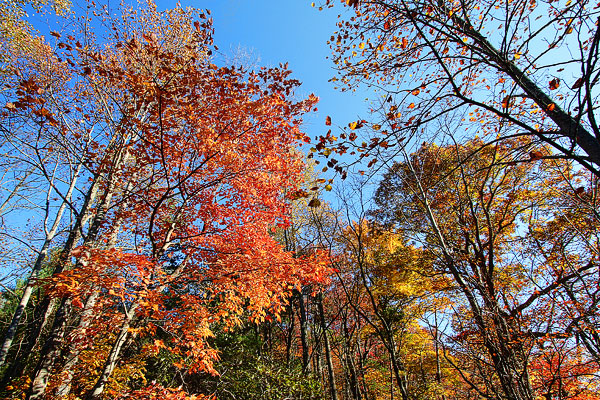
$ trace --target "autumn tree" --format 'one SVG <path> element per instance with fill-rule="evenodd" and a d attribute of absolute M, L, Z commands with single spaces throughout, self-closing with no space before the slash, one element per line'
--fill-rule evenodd
<path fill-rule="evenodd" d="M 2 65 L 0 68 L 0 76 L 10 75 L 11 68 L 10 64 L 13 59 L 14 52 L 28 52 L 33 55 L 46 45 L 43 37 L 38 34 L 34 27 L 28 23 L 26 9 L 32 9 L 36 12 L 44 14 L 49 14 L 64 15 L 68 13 L 71 5 L 70 0 L 8 0 L 0 3 L 0 36 L 3 43 L 2 49 L 0 49 L 0 61 Z"/>
<path fill-rule="evenodd" d="M 312 302 L 317 304 L 317 315 L 313 318 L 323 325 L 320 330 L 325 334 L 315 336 L 320 340 L 313 353 L 320 347 L 322 363 L 314 367 L 328 378 L 326 382 L 332 398 L 334 391 L 339 398 L 362 399 L 395 397 L 402 398 L 431 398 L 443 393 L 442 384 L 451 374 L 440 350 L 436 352 L 435 336 L 430 329 L 426 315 L 434 313 L 436 301 L 440 304 L 445 302 L 435 299 L 449 281 L 433 271 L 427 252 L 410 245 L 402 233 L 391 233 L 366 216 L 368 191 L 365 183 L 352 179 L 347 189 L 352 197 L 342 197 L 340 209 L 326 218 L 315 218 L 319 245 L 328 250 L 332 255 L 335 277 Z"/>
<path fill-rule="evenodd" d="M 509 137 L 524 136 L 531 138 L 530 143 L 543 143 L 554 150 L 546 157 L 562 157 L 575 160 L 598 177 L 600 173 L 600 133 L 596 116 L 600 28 L 598 24 L 598 6 L 592 1 L 569 1 L 565 2 L 525 0 L 488 1 L 348 0 L 342 2 L 352 8 L 340 18 L 337 30 L 329 40 L 339 75 L 333 78 L 342 90 L 354 90 L 355 85 L 363 83 L 382 90 L 384 95 L 372 103 L 377 115 L 367 124 L 363 119 L 352 123 L 350 131 L 340 135 L 329 134 L 322 137 L 320 147 L 333 149 L 341 154 L 351 149 L 360 151 L 360 157 L 383 160 L 393 154 L 385 149 L 400 147 L 422 129 L 437 130 L 435 122 L 446 121 L 448 116 L 472 123 L 456 126 L 455 130 L 466 130 L 468 135 L 486 135 L 486 143 Z M 357 134 L 352 130 L 363 126 L 376 132 L 370 141 L 356 140 Z M 324 3 L 333 7 L 333 0 Z"/>
<path fill-rule="evenodd" d="M 218 355 L 207 343 L 214 325 L 236 326 L 243 310 L 254 320 L 263 321 L 267 312 L 278 314 L 290 288 L 324 277 L 325 267 L 317 254 L 295 257 L 275 241 L 269 231 L 288 222 L 286 194 L 294 192 L 305 165 L 295 148 L 305 137 L 298 129 L 302 113 L 311 109 L 317 98 L 296 102 L 289 99 L 298 83 L 284 67 L 249 71 L 241 67 L 220 67 L 210 62 L 212 25 L 208 13 L 177 8 L 160 14 L 151 2 L 142 10 L 122 8 L 122 15 L 115 19 L 102 10 L 93 10 L 109 29 L 96 35 L 84 28 L 85 35 L 53 33 L 57 42 L 55 60 L 67 76 L 57 86 L 36 76 L 36 65 L 31 65 L 27 75 L 15 79 L 3 116 L 5 126 L 19 125 L 18 134 L 54 138 L 68 154 L 78 154 L 83 178 L 74 184 L 74 175 L 64 175 L 63 183 L 75 185 L 82 198 L 76 201 L 62 195 L 72 217 L 64 247 L 52 276 L 45 282 L 50 291 L 42 314 L 53 317 L 48 336 L 38 328 L 41 345 L 26 398 L 76 395 L 90 398 L 151 395 L 178 396 L 174 391 L 155 385 L 144 385 L 142 366 L 162 351 L 170 354 L 171 366 L 183 374 L 216 373 L 211 364 Z M 127 371 L 137 371 L 138 381 L 125 378 Z M 62 182 L 56 190 L 65 190 Z"/>
<path fill-rule="evenodd" d="M 565 315 L 562 309 L 571 307 L 559 297 L 567 296 L 572 285 L 578 286 L 584 280 L 589 287 L 597 285 L 593 255 L 580 263 L 564 262 L 558 252 L 551 258 L 540 259 L 539 249 L 531 249 L 531 237 L 555 226 L 561 219 L 554 208 L 561 197 L 555 192 L 557 182 L 562 182 L 572 167 L 568 163 L 556 160 L 521 162 L 523 148 L 528 148 L 527 137 L 510 141 L 503 141 L 493 146 L 482 146 L 481 140 L 446 146 L 425 143 L 414 153 L 391 167 L 385 175 L 376 194 L 377 214 L 380 221 L 392 228 L 407 232 L 436 257 L 435 267 L 452 279 L 462 300 L 456 303 L 452 324 L 454 332 L 447 337 L 446 344 L 455 358 L 453 362 L 468 385 L 479 395 L 492 398 L 531 399 L 541 396 L 549 381 L 537 386 L 540 370 L 536 366 L 543 358 L 564 357 L 560 363 L 552 362 L 554 377 L 571 378 L 570 369 L 581 371 L 579 387 L 585 387 L 594 376 L 590 369 L 599 367 L 592 351 L 584 351 L 576 342 L 571 325 L 577 320 Z M 562 349 L 547 356 L 549 345 Z M 542 155 L 552 154 L 549 148 L 540 148 Z M 574 351 L 582 358 L 570 358 Z M 595 391 L 591 384 L 588 396 Z M 563 262 L 560 268 L 554 263 Z M 588 210 L 588 218 L 594 214 Z"/>
<path fill-rule="evenodd" d="M 347 308 L 346 313 L 355 314 L 353 318 L 342 321 L 344 325 L 337 330 L 348 339 L 347 324 L 350 320 L 359 338 L 369 338 L 373 347 L 370 352 L 380 352 L 379 356 L 368 361 L 372 367 L 385 373 L 379 375 L 371 373 L 373 378 L 368 381 L 372 391 L 380 396 L 397 396 L 403 399 L 434 398 L 442 392 L 441 376 L 437 380 L 435 372 L 445 368 L 443 357 L 435 352 L 434 338 L 428 331 L 426 321 L 428 315 L 443 309 L 444 292 L 448 289 L 449 281 L 432 269 L 432 261 L 426 251 L 409 245 L 402 233 L 395 233 L 386 230 L 375 221 L 362 219 L 360 223 L 351 223 L 339 236 L 341 254 L 336 259 L 335 267 L 339 272 L 336 282 L 338 295 Z M 356 365 L 364 365 L 366 360 L 361 361 Z M 353 359 L 359 354 L 352 354 Z"/>
<path fill-rule="evenodd" d="M 5 221 L 1 233 L 16 255 L 25 250 L 26 257 L 12 260 L 11 270 L 30 266 L 30 272 L 17 308 L 9 324 L 0 352 L 0 366 L 4 363 L 24 310 L 27 306 L 34 285 L 43 265 L 53 268 L 45 261 L 52 246 L 56 246 L 55 240 L 61 233 L 68 215 L 73 215 L 75 199 L 78 194 L 79 181 L 86 172 L 84 165 L 86 150 L 86 126 L 72 115 L 60 114 L 55 120 L 53 113 L 64 108 L 63 100 L 72 99 L 83 100 L 86 96 L 80 92 L 77 86 L 66 88 L 65 83 L 72 78 L 72 73 L 63 69 L 49 45 L 38 37 L 28 46 L 3 38 L 5 54 L 10 59 L 5 65 L 3 100 L 5 105 L 0 126 L 4 172 L 2 183 L 2 215 Z M 59 133 L 62 128 L 85 139 L 68 138 Z M 30 215 L 29 223 L 25 225 L 21 223 L 23 215 Z M 30 353 L 30 341 L 26 341 L 25 354 Z M 58 117 L 61 121 L 61 129 L 58 128 Z"/>

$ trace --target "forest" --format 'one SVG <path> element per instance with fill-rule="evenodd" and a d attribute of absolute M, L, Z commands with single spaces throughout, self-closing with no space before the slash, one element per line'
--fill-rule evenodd
<path fill-rule="evenodd" d="M 600 400 L 600 64 L 600 3 L 586 0 L 300 0 L 315 14 L 333 12 L 337 17 L 321 41 L 329 47 L 330 85 L 342 95 L 375 89 L 377 96 L 364 104 L 370 112 L 353 120 L 334 114 L 321 118 L 317 131 L 308 132 L 306 120 L 319 110 L 319 93 L 305 94 L 292 64 L 283 59 L 277 67 L 241 56 L 229 63 L 216 43 L 212 10 L 172 4 L 165 8 L 150 0 L 120 3 L 59 0 L 0 0 L 0 399 L 334 400 Z M 40 27 L 29 17 L 35 13 L 52 22 Z"/>

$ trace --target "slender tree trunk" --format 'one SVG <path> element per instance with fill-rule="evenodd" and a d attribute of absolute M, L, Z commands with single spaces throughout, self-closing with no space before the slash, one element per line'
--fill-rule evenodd
<path fill-rule="evenodd" d="M 118 334 L 117 339 L 112 348 L 107 359 L 103 370 L 95 385 L 86 396 L 86 399 L 92 400 L 99 399 L 115 367 L 120 355 L 123 346 L 127 340 L 132 321 L 135 315 L 135 310 L 138 304 L 134 304 L 125 314 L 125 319 Z"/>
<path fill-rule="evenodd" d="M 438 327 L 437 310 L 434 314 L 435 331 L 434 332 L 434 340 L 436 359 L 436 381 L 441 388 L 442 382 L 442 376 L 440 363 L 439 346 L 439 334 Z M 442 394 L 441 397 L 442 400 L 446 400 L 445 394 Z"/>
<path fill-rule="evenodd" d="M 71 299 L 63 299 L 56 314 L 51 334 L 42 348 L 42 356 L 36 368 L 34 378 L 27 396 L 27 400 L 34 399 L 40 399 L 44 397 L 50 374 L 55 362 L 58 360 L 66 334 L 67 319 L 71 311 Z"/>
<path fill-rule="evenodd" d="M 302 351 L 302 364 L 304 372 L 309 372 L 309 352 L 307 340 L 307 330 L 306 309 L 304 301 L 304 295 L 302 291 L 297 291 L 296 289 L 295 293 L 296 293 L 299 305 L 300 323 L 301 345 Z"/>
<path fill-rule="evenodd" d="M 323 341 L 325 352 L 328 375 L 330 386 L 329 384 L 331 399 L 334 400 L 338 400 L 336 383 L 335 376 L 333 368 L 333 364 L 328 336 L 327 329 L 322 302 L 322 293 L 319 293 L 316 300 L 320 319 L 322 334 Z"/>
<path fill-rule="evenodd" d="M 291 360 L 291 348 L 292 346 L 295 327 L 295 317 L 293 305 L 293 299 L 289 305 L 289 318 L 290 320 L 288 328 L 286 329 L 287 333 L 286 338 L 286 362 L 289 367 Z"/>
<path fill-rule="evenodd" d="M 357 343 L 357 350 L 359 355 L 358 360 L 358 365 L 360 373 L 360 378 L 362 385 L 362 390 L 364 394 L 365 399 L 370 399 L 368 387 L 365 376 L 365 368 L 364 361 L 367 357 L 368 353 L 366 349 L 363 352 L 360 345 L 360 340 Z"/>
<path fill-rule="evenodd" d="M 390 400 L 394 400 L 394 391 L 395 387 L 394 380 L 394 368 L 392 360 L 392 358 L 390 358 Z"/>
<path fill-rule="evenodd" d="M 351 336 L 349 331 L 346 317 L 344 317 L 343 322 L 344 336 L 345 342 L 344 351 L 345 355 L 349 381 L 350 390 L 352 395 L 352 398 L 356 400 L 361 400 L 362 398 L 359 386 L 355 367 L 351 352 Z"/>
<path fill-rule="evenodd" d="M 69 344 L 65 359 L 66 360 L 62 370 L 64 378 L 57 390 L 57 395 L 64 397 L 70 394 L 71 384 L 74 374 L 73 369 L 79 360 L 80 346 L 76 341 Z M 78 324 L 77 331 L 84 332 L 89 325 L 93 314 L 96 303 L 101 293 L 97 288 L 92 287 L 91 292 L 86 301 Z M 122 212 L 128 208 L 130 203 L 129 198 L 125 198 L 119 207 L 118 217 L 114 223 L 110 236 L 106 245 L 106 249 L 112 249 L 116 246 L 118 237 L 123 221 Z M 131 179 L 123 193 L 128 194 L 132 187 Z"/>
<path fill-rule="evenodd" d="M 324 371 L 322 361 L 322 342 L 319 334 L 313 329 L 313 339 L 314 343 L 313 348 L 313 370 L 321 379 L 321 381 L 324 381 Z"/>
<path fill-rule="evenodd" d="M 76 342 L 71 342 L 68 347 L 67 354 L 65 358 L 65 363 L 62 369 L 64 378 L 57 390 L 57 396 L 62 397 L 68 396 L 70 392 L 72 380 L 74 376 L 74 368 L 79 359 L 80 349 L 79 350 L 80 345 Z M 83 330 L 88 326 L 94 310 L 94 308 L 100 294 L 99 290 L 93 290 L 86 302 L 77 328 L 79 331 Z"/>

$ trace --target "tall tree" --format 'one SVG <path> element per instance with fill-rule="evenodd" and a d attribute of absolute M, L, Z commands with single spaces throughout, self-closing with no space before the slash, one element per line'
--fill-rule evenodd
<path fill-rule="evenodd" d="M 385 159 L 385 149 L 402 145 L 419 130 L 449 115 L 474 123 L 463 127 L 472 135 L 487 135 L 488 141 L 515 136 L 527 136 L 552 148 L 556 156 L 573 159 L 596 175 L 600 176 L 600 130 L 597 123 L 596 106 L 598 93 L 600 28 L 597 22 L 599 14 L 597 4 L 588 0 L 566 2 L 522 0 L 483 1 L 479 0 L 440 1 L 402 0 L 350 0 L 343 2 L 355 9 L 338 23 L 339 30 L 329 39 L 340 75 L 334 78 L 343 90 L 353 90 L 359 82 L 381 88 L 386 94 L 374 104 L 382 119 L 373 121 L 371 127 L 379 132 L 370 143 L 352 140 L 357 135 L 341 135 L 347 140 L 334 147 L 341 154 L 351 147 L 359 147 L 362 158 L 371 155 Z M 333 6 L 333 0 L 326 0 L 326 4 Z M 363 125 L 360 121 L 351 127 Z"/>
<path fill-rule="evenodd" d="M 66 137 L 74 143 L 82 143 L 87 178 L 78 189 L 85 199 L 69 205 L 75 217 L 60 265 L 47 283 L 51 298 L 61 299 L 50 333 L 45 339 L 28 394 L 30 399 L 69 394 L 72 390 L 91 399 L 125 394 L 109 388 L 115 371 L 133 360 L 134 343 L 161 335 L 152 348 L 143 348 L 138 357 L 147 359 L 160 350 L 171 354 L 173 367 L 190 374 L 203 372 L 216 373 L 211 365 L 217 354 L 207 343 L 213 324 L 236 325 L 244 309 L 255 320 L 264 320 L 267 311 L 278 313 L 291 287 L 320 280 L 326 271 L 324 257 L 294 257 L 275 241 L 269 231 L 288 222 L 287 194 L 295 191 L 305 166 L 295 147 L 305 138 L 298 128 L 302 115 L 317 102 L 314 96 L 296 103 L 289 99 L 298 83 L 284 67 L 251 71 L 217 66 L 210 61 L 212 26 L 207 14 L 177 8 L 160 14 L 151 2 L 143 10 L 125 9 L 117 19 L 100 10 L 95 10 L 109 29 L 96 37 L 92 33 L 67 35 L 58 39 L 57 58 L 73 79 L 66 82 L 65 95 L 79 93 L 78 97 L 64 97 L 57 108 L 46 108 L 37 96 L 54 94 L 32 75 L 22 92 L 22 79 L 14 89 L 15 98 L 3 114 L 5 121 L 18 121 L 48 136 Z M 86 135 L 64 123 L 71 115 L 80 116 Z M 88 362 L 88 375 L 76 374 Z M 159 392 L 163 389 L 150 386 L 147 390 Z"/>
<path fill-rule="evenodd" d="M 520 152 L 524 145 L 521 139 L 482 148 L 480 140 L 443 147 L 425 144 L 403 162 L 395 164 L 386 174 L 376 194 L 379 218 L 382 222 L 407 231 L 436 257 L 437 269 L 452 278 L 463 300 L 455 306 L 453 322 L 454 336 L 448 340 L 458 358 L 455 362 L 465 380 L 479 395 L 493 398 L 532 399 L 543 394 L 544 386 L 534 384 L 536 373 L 533 369 L 549 342 L 568 348 L 575 346 L 572 333 L 565 328 L 559 309 L 566 304 L 555 296 L 565 286 L 577 285 L 581 279 L 591 279 L 587 283 L 595 285 L 591 272 L 595 267 L 593 262 L 573 265 L 559 273 L 550 260 L 540 261 L 537 251 L 530 251 L 530 234 L 539 230 L 541 225 L 556 223 L 554 185 L 564 177 L 556 170 L 569 171 L 569 164 L 556 161 L 518 162 L 523 156 Z M 590 352 L 578 352 L 583 357 L 575 362 L 577 366 L 598 366 Z M 566 361 L 561 368 L 554 364 L 555 372 L 564 378 L 570 375 Z M 550 149 L 542 148 L 540 152 L 549 155 Z"/>

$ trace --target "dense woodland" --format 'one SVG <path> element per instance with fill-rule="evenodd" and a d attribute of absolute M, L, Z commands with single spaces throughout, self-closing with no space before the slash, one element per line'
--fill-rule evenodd
<path fill-rule="evenodd" d="M 339 121 L 334 114 L 323 121 L 323 136 L 309 137 L 302 131 L 302 116 L 315 110 L 319 93 L 301 99 L 293 91 L 301 84 L 284 63 L 277 68 L 222 64 L 216 59 L 210 10 L 174 8 L 161 12 L 150 0 L 109 14 L 103 5 L 91 2 L 75 13 L 70 2 L 55 0 L 7 0 L 0 2 L 0 163 L 0 334 L 0 399 L 122 399 L 537 400 L 600 400 L 600 225 L 599 188 L 600 168 L 599 87 L 600 5 L 588 0 L 323 0 L 312 7 L 341 9 L 328 41 L 337 75 L 330 80 L 342 92 L 370 86 L 384 94 L 363 120 Z M 62 24 L 45 36 L 27 22 L 27 8 L 48 14 Z"/>

